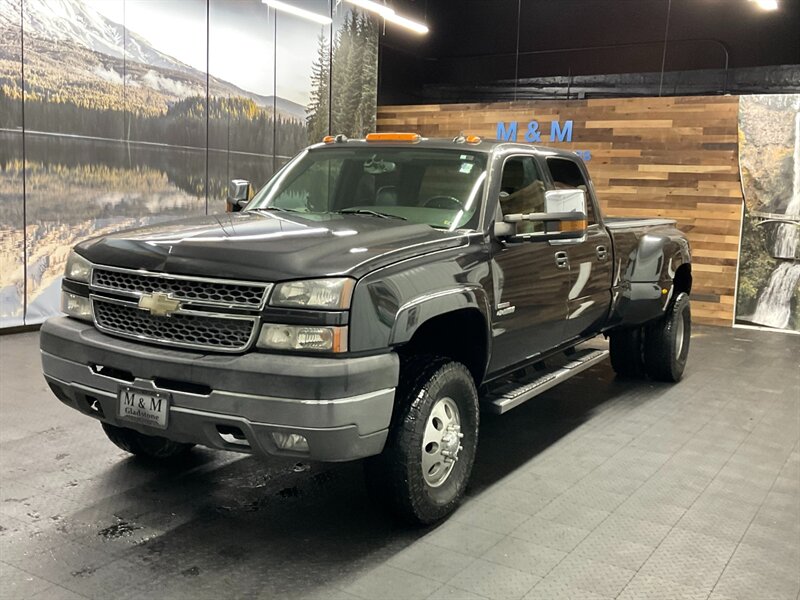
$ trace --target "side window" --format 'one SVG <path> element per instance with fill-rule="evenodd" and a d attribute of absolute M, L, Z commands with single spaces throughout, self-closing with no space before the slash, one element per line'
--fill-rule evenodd
<path fill-rule="evenodd" d="M 504 164 L 501 181 L 501 193 L 500 204 L 503 214 L 544 212 L 544 196 L 545 186 L 534 159 L 529 156 L 509 157 Z"/>
<path fill-rule="evenodd" d="M 587 215 L 589 224 L 596 224 L 596 218 L 594 212 L 594 207 L 588 195 L 588 185 L 579 166 L 572 160 L 561 158 L 547 158 L 547 164 L 556 189 L 565 189 L 578 188 L 584 190 L 587 194 Z"/>

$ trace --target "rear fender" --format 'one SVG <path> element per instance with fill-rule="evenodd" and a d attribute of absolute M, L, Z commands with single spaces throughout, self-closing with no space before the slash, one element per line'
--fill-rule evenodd
<path fill-rule="evenodd" d="M 682 265 L 692 263 L 688 242 L 683 234 L 673 227 L 646 233 L 641 237 L 635 250 L 631 255 L 625 268 L 625 272 L 621 274 L 613 289 L 613 307 L 608 327 L 632 327 L 662 317 L 674 294 L 674 284 L 675 274 Z"/>

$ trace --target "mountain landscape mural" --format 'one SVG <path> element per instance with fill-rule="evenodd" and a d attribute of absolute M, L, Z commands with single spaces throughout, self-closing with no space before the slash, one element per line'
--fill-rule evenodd
<path fill-rule="evenodd" d="M 333 11 L 334 25 L 325 27 L 268 10 L 259 0 L 160 0 L 1 0 L 0 5 L 0 225 L 3 235 L 0 245 L 0 327 L 36 323 L 58 312 L 60 278 L 69 248 L 82 239 L 171 218 L 222 211 L 229 178 L 249 178 L 257 188 L 309 141 L 309 123 L 314 125 L 314 139 L 330 125 L 330 106 L 311 101 L 330 88 L 333 106 L 353 106 L 354 96 L 343 93 L 359 68 L 357 110 L 353 113 L 352 126 L 374 123 L 377 82 L 377 28 L 372 21 L 338 4 Z M 348 69 L 331 69 L 329 51 L 318 53 L 319 43 L 326 49 L 333 39 L 336 48 L 347 47 Z M 327 0 L 309 0 L 321 14 L 332 10 Z M 24 159 L 22 155 L 23 66 L 24 70 Z"/>

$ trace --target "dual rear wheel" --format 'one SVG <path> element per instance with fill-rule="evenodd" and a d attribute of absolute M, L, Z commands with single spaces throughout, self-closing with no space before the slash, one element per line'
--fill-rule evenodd
<path fill-rule="evenodd" d="M 691 333 L 691 319 L 689 297 L 687 293 L 679 293 L 662 318 L 638 327 L 619 330 L 610 334 L 610 350 L 612 367 L 619 376 L 630 378 L 635 378 L 647 375 L 656 381 L 677 382 L 682 378 L 687 359 Z"/>

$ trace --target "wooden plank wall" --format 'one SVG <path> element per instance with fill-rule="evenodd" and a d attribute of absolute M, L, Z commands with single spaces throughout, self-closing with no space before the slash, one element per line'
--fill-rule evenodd
<path fill-rule="evenodd" d="M 452 137 L 463 131 L 495 140 L 498 122 L 518 122 L 518 141 L 523 141 L 528 122 L 535 119 L 540 125 L 542 144 L 592 152 L 588 166 L 605 213 L 610 216 L 675 217 L 680 229 L 687 233 L 692 245 L 694 261 L 693 316 L 697 322 L 728 326 L 733 322 L 735 284 L 743 199 L 738 166 L 737 145 L 738 97 L 688 97 L 506 102 L 502 103 L 405 106 L 382 106 L 378 108 L 378 131 L 414 131 L 430 137 Z M 574 122 L 573 143 L 549 143 L 551 120 L 565 121 L 570 119 Z"/>

